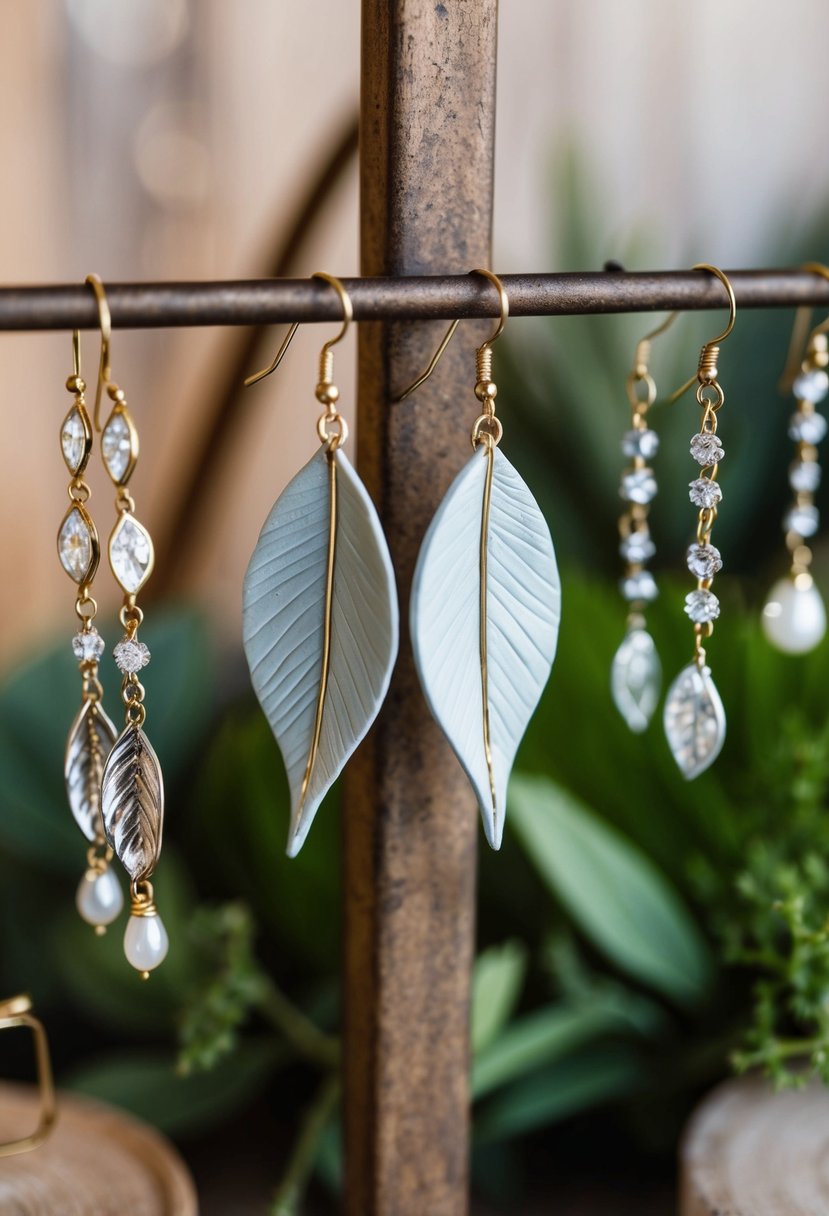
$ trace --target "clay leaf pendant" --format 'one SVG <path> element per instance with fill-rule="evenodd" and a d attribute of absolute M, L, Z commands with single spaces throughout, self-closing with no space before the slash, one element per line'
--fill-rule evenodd
<path fill-rule="evenodd" d="M 483 443 L 454 481 L 431 522 L 419 554 L 412 588 L 410 625 L 415 659 L 423 690 L 430 707 L 476 791 L 488 842 L 497 850 L 502 840 L 507 786 L 516 751 L 548 679 L 556 651 L 560 616 L 560 583 L 551 537 L 544 517 L 525 483 L 500 450 Z"/>
<path fill-rule="evenodd" d="M 330 453 L 324 446 L 297 474 L 277 500 L 263 528 L 246 572 L 243 590 L 243 639 L 253 687 L 283 755 L 291 796 L 291 820 L 287 853 L 294 857 L 303 844 L 319 804 L 374 721 L 386 695 L 398 647 L 398 605 L 391 559 L 377 513 L 361 480 L 340 448 Z"/>

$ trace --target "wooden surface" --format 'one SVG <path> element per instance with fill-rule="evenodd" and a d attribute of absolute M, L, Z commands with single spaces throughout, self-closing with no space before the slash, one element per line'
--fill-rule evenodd
<path fill-rule="evenodd" d="M 45 1143 L 30 1152 L 0 1160 L 0 1212 L 5 1216 L 197 1216 L 196 1194 L 186 1168 L 170 1144 L 160 1134 L 128 1116 L 100 1104 L 60 1094 L 57 1125 Z M 39 1099 L 33 1088 L 3 1084 L 0 1088 L 0 1140 L 13 1140 L 36 1125 Z"/>
<path fill-rule="evenodd" d="M 816 1083 L 801 1091 L 773 1092 L 766 1081 L 753 1077 L 725 1083 L 713 1092 L 697 1110 L 687 1130 L 681 1153 L 681 1195 L 680 1216 L 825 1216 L 829 1211 L 829 1089 Z"/>
<path fill-rule="evenodd" d="M 401 607 L 401 651 L 392 685 L 378 724 L 347 769 L 343 804 L 345 864 L 345 1102 L 346 1210 L 349 1216 L 461 1216 L 468 1211 L 468 996 L 473 949 L 477 813 L 470 786 L 427 710 L 414 670 L 406 620 L 415 559 L 426 528 L 450 482 L 470 454 L 469 432 L 479 409 L 474 394 L 474 347 L 491 328 L 491 322 L 463 324 L 433 379 L 402 406 L 390 400 L 426 366 L 445 325 L 361 323 L 359 337 L 358 467 L 381 514 L 394 561 Z M 489 265 L 497 0 L 363 0 L 363 89 L 361 103 L 361 274 L 370 275 L 453 273 Z"/>

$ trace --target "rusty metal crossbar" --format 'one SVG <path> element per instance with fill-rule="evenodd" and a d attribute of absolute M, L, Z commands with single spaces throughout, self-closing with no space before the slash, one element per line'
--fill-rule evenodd
<path fill-rule="evenodd" d="M 237 326 L 298 321 L 304 323 L 336 321 L 340 314 L 339 301 L 325 284 L 306 279 L 106 284 L 113 326 L 121 329 L 202 326 Z M 669 310 L 702 310 L 723 307 L 723 290 L 719 283 L 704 271 L 630 272 L 607 270 L 595 273 L 509 274 L 501 276 L 509 296 L 511 316 L 599 314 Z M 409 276 L 344 279 L 357 320 L 386 321 L 497 317 L 499 300 L 490 286 L 478 278 L 462 274 L 446 276 Z M 0 288 L 0 330 L 23 331 L 97 328 L 97 308 L 90 289 L 80 285 L 14 286 Z M 829 281 L 803 268 L 726 271 L 735 290 L 738 309 L 829 305 Z"/>

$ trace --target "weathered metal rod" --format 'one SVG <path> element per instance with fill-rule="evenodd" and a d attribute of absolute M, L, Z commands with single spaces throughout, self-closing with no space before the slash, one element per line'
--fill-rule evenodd
<path fill-rule="evenodd" d="M 208 282 L 105 284 L 114 327 L 123 329 L 267 324 L 296 321 L 305 323 L 337 321 L 340 303 L 328 286 L 306 279 Z M 722 285 L 705 272 L 677 271 L 635 273 L 604 271 L 588 273 L 502 275 L 513 316 L 638 312 L 675 309 L 690 310 L 712 309 L 724 306 Z M 495 317 L 498 311 L 496 294 L 483 279 L 465 274 L 424 276 L 403 274 L 395 277 L 349 278 L 343 280 L 352 298 L 356 320 L 414 320 Z M 96 329 L 97 313 L 92 293 L 82 285 L 0 287 L 0 330 Z M 728 270 L 739 308 L 791 307 L 803 304 L 829 305 L 829 281 L 801 268 L 771 270 Z"/>

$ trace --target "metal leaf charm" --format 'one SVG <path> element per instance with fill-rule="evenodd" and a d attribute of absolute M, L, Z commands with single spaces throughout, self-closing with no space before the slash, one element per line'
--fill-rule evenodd
<path fill-rule="evenodd" d="M 669 745 L 682 774 L 686 779 L 691 780 L 707 769 L 719 755 L 725 739 L 726 725 L 724 707 L 707 666 L 701 669 L 693 661 L 681 671 L 669 689 L 664 709 L 664 725 Z"/>
<path fill-rule="evenodd" d="M 611 670 L 611 689 L 615 705 L 632 732 L 641 733 L 646 729 L 658 702 L 661 680 L 661 666 L 653 638 L 645 629 L 632 629 L 625 636 L 614 657 Z"/>
<path fill-rule="evenodd" d="M 145 880 L 152 874 L 161 850 L 164 804 L 163 781 L 159 761 L 146 735 L 137 725 L 129 725 L 122 733 L 111 751 L 104 770 L 102 789 L 102 810 L 107 841 L 133 881 Z"/>
<path fill-rule="evenodd" d="M 282 752 L 290 789 L 292 810 L 288 852 L 292 857 L 300 850 L 320 802 L 372 724 L 385 697 L 398 647 L 398 611 L 393 569 L 381 525 L 365 488 L 341 449 L 330 455 L 322 447 L 287 486 L 270 512 L 248 566 L 243 589 L 243 638 L 254 689 Z"/>
<path fill-rule="evenodd" d="M 455 479 L 430 525 L 419 554 L 412 591 L 410 624 L 415 660 L 426 699 L 476 790 L 488 842 L 497 850 L 502 840 L 507 783 L 517 749 L 548 678 L 556 651 L 560 614 L 560 584 L 551 537 L 542 513 L 523 480 L 499 450 L 481 446 Z"/>
<path fill-rule="evenodd" d="M 88 840 L 94 842 L 105 836 L 102 814 L 102 781 L 105 763 L 116 740 L 116 729 L 98 701 L 85 700 L 71 727 L 67 742 L 64 772 L 68 801 L 76 822 Z"/>

